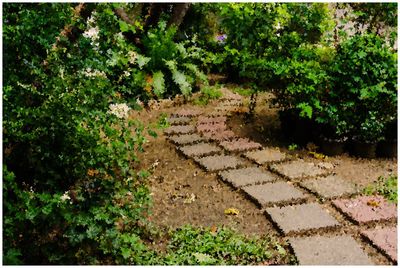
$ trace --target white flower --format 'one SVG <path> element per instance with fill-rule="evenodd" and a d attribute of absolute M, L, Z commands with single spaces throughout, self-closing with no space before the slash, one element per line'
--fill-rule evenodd
<path fill-rule="evenodd" d="M 274 25 L 275 30 L 279 30 L 283 28 L 280 24 L 278 21 L 278 23 L 275 27 Z"/>
<path fill-rule="evenodd" d="M 91 68 L 86 68 L 83 72 L 83 74 L 87 77 L 100 77 L 107 78 L 106 74 L 102 71 L 96 69 L 92 70 Z"/>
<path fill-rule="evenodd" d="M 128 117 L 130 109 L 128 105 L 126 103 L 122 103 L 120 104 L 110 104 L 109 108 L 110 110 L 106 113 L 112 114 L 116 116 L 121 119 L 126 118 Z"/>
<path fill-rule="evenodd" d="M 92 39 L 94 41 L 99 39 L 99 29 L 97 26 L 95 27 L 90 28 L 83 33 L 83 35 L 84 37 Z"/>
<path fill-rule="evenodd" d="M 143 107 L 143 102 L 138 98 L 137 97 L 136 102 L 139 106 Z"/>
<path fill-rule="evenodd" d="M 129 63 L 134 64 L 136 60 L 137 56 L 136 52 L 134 51 L 129 51 L 128 54 L 129 59 Z"/>
<path fill-rule="evenodd" d="M 68 195 L 68 191 L 66 191 L 60 198 L 62 202 L 66 202 L 64 201 L 69 200 L 72 198 Z"/>
<path fill-rule="evenodd" d="M 130 76 L 130 72 L 128 71 L 124 71 L 123 75 L 126 77 L 129 77 Z"/>

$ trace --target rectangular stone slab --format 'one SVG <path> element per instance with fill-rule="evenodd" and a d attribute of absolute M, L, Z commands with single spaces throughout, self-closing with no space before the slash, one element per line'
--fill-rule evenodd
<path fill-rule="evenodd" d="M 332 202 L 334 206 L 338 208 L 340 211 L 348 216 L 359 224 L 366 223 L 373 221 L 387 220 L 392 219 L 397 217 L 397 209 L 395 205 L 386 201 L 383 197 L 379 196 L 362 196 L 357 198 L 349 199 L 345 199 L 335 200 Z"/>
<path fill-rule="evenodd" d="M 236 137 L 233 131 L 229 130 L 222 130 L 224 131 L 209 132 L 205 132 L 203 133 L 203 137 L 208 138 L 212 140 L 218 141 L 229 140 Z"/>
<path fill-rule="evenodd" d="M 299 205 L 287 206 L 280 208 L 267 208 L 266 211 L 274 222 L 278 225 L 279 229 L 286 235 L 293 233 L 309 230 L 339 226 L 339 222 L 326 212 L 321 206 L 316 203 L 311 203 Z"/>
<path fill-rule="evenodd" d="M 221 123 L 225 123 L 227 119 L 227 117 L 225 116 L 199 116 L 197 123 L 198 124 L 210 124 Z"/>
<path fill-rule="evenodd" d="M 270 169 L 291 180 L 301 179 L 314 177 L 319 176 L 326 175 L 330 172 L 323 168 L 317 166 L 311 162 L 306 162 L 302 160 L 296 160 L 294 161 L 271 165 Z"/>
<path fill-rule="evenodd" d="M 256 167 L 248 167 L 244 168 L 226 171 L 220 172 L 220 176 L 223 180 L 228 182 L 232 184 L 236 188 L 249 185 L 275 181 L 278 178 L 274 174 Z"/>
<path fill-rule="evenodd" d="M 218 171 L 226 169 L 235 168 L 239 166 L 245 165 L 244 161 L 239 158 L 234 156 L 220 155 L 215 155 L 213 156 L 204 157 L 200 158 L 196 158 L 195 160 L 208 171 Z"/>
<path fill-rule="evenodd" d="M 302 192 L 286 182 L 279 181 L 274 183 L 269 183 L 261 185 L 255 185 L 244 187 L 243 186 L 243 190 L 262 207 L 277 204 L 286 204 L 296 202 L 300 202 L 306 199 L 307 196 L 302 193 Z"/>
<path fill-rule="evenodd" d="M 323 198 L 329 199 L 342 196 L 347 195 L 353 194 L 357 192 L 355 185 L 343 179 L 336 175 L 331 175 L 326 177 L 322 178 L 306 180 L 301 182 L 301 185 L 319 196 Z"/>
<path fill-rule="evenodd" d="M 350 235 L 341 235 L 332 237 L 318 236 L 295 238 L 290 238 L 289 242 L 294 251 L 295 254 L 300 265 L 374 265 L 358 243 Z"/>
<path fill-rule="evenodd" d="M 167 119 L 168 123 L 172 125 L 183 125 L 187 124 L 192 120 L 188 117 L 171 117 Z"/>
<path fill-rule="evenodd" d="M 184 145 L 198 142 L 203 141 L 207 140 L 206 139 L 195 133 L 193 134 L 186 134 L 170 136 L 169 139 L 174 143 L 180 145 Z"/>
<path fill-rule="evenodd" d="M 286 159 L 286 154 L 282 153 L 279 149 L 271 148 L 264 148 L 264 149 L 256 151 L 248 152 L 244 154 L 247 158 L 255 162 L 260 165 L 267 163 L 278 162 L 282 161 Z"/>
<path fill-rule="evenodd" d="M 397 262 L 397 228 L 395 227 L 385 227 L 387 228 L 378 229 L 374 229 L 368 230 L 361 232 L 362 235 L 370 241 L 377 247 L 385 253 L 392 261 Z"/>
<path fill-rule="evenodd" d="M 239 151 L 243 151 L 261 148 L 263 146 L 262 145 L 256 142 L 251 141 L 248 139 L 242 138 L 238 138 L 240 139 L 236 139 L 229 141 L 224 141 L 219 144 L 225 149 L 231 152 Z"/>
<path fill-rule="evenodd" d="M 199 144 L 190 145 L 186 145 L 179 148 L 182 153 L 189 157 L 200 156 L 210 155 L 216 153 L 221 152 L 221 149 L 215 145 L 207 143 L 197 143 Z"/>
<path fill-rule="evenodd" d="M 225 130 L 227 127 L 225 123 L 226 122 L 222 122 L 213 124 L 212 123 L 208 124 L 198 124 L 197 127 L 197 131 L 200 132 L 217 132 Z"/>
<path fill-rule="evenodd" d="M 180 110 L 172 113 L 171 115 L 174 117 L 194 117 L 199 115 L 203 113 L 201 111 L 197 109 L 192 109 L 184 108 Z"/>
<path fill-rule="evenodd" d="M 170 126 L 170 127 L 164 130 L 164 133 L 168 135 L 177 134 L 187 134 L 195 132 L 195 130 L 194 126 L 190 125 L 173 125 L 175 126 Z"/>

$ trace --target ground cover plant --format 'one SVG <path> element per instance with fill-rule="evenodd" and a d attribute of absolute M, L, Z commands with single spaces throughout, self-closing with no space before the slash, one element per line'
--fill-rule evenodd
<path fill-rule="evenodd" d="M 376 183 L 372 184 L 368 186 L 364 189 L 364 193 L 368 195 L 376 195 L 378 194 L 383 196 L 387 199 L 392 202 L 397 203 L 398 194 L 397 180 L 397 176 L 390 176 L 386 178 L 381 176 L 377 179 Z"/>
<path fill-rule="evenodd" d="M 152 170 L 140 169 L 139 157 L 148 141 L 157 138 L 158 130 L 169 127 L 166 114 L 162 115 L 156 124 L 148 125 L 131 116 L 134 109 L 149 110 L 151 102 L 182 95 L 184 102 L 192 101 L 202 107 L 221 97 L 221 85 L 209 86 L 207 78 L 208 72 L 220 72 L 231 80 L 243 82 L 247 86 L 232 91 L 250 98 L 253 111 L 258 91 L 272 91 L 281 109 L 313 122 L 333 139 L 346 138 L 372 143 L 395 138 L 392 127 L 397 120 L 397 50 L 392 47 L 396 35 L 396 5 L 346 5 L 360 29 L 367 25 L 367 30 L 358 30 L 351 37 L 339 28 L 332 8 L 328 4 L 250 3 L 219 4 L 117 3 L 5 3 L 3 7 L 3 195 L 3 264 L 179 264 L 186 265 L 205 264 L 236 265 L 257 264 L 272 260 L 287 262 L 287 254 L 282 245 L 269 237 L 249 238 L 223 227 L 214 228 L 186 226 L 170 232 L 166 251 L 160 253 L 148 246 L 149 217 L 153 203 L 147 182 Z M 392 188 L 398 177 L 365 191 L 385 195 L 391 200 L 397 200 L 397 193 Z M 292 144 L 288 150 L 296 150 L 297 144 Z"/>

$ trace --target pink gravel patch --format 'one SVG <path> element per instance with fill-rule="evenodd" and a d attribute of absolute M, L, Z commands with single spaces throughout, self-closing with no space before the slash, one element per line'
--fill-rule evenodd
<path fill-rule="evenodd" d="M 241 138 L 230 141 L 224 141 L 219 144 L 224 147 L 226 150 L 231 151 L 243 151 L 247 150 L 258 149 L 262 147 L 262 145 L 256 142 L 251 141 L 248 139 L 244 138 Z"/>
<path fill-rule="evenodd" d="M 365 223 L 373 221 L 386 220 L 398 217 L 397 216 L 397 209 L 395 205 L 388 202 L 381 196 L 362 196 L 357 198 L 351 199 L 342 199 L 333 201 L 333 204 L 340 210 L 351 218 L 358 223 Z"/>
<path fill-rule="evenodd" d="M 361 234 L 371 241 L 374 245 L 382 250 L 385 254 L 389 256 L 391 260 L 397 262 L 397 230 L 395 227 L 387 228 L 370 230 L 364 231 Z"/>

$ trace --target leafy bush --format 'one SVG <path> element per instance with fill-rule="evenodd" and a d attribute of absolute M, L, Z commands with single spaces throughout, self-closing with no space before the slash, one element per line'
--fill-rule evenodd
<path fill-rule="evenodd" d="M 327 122 L 333 129 L 337 135 L 344 136 L 348 136 L 360 141 L 369 142 L 375 142 L 384 138 L 383 133 L 386 125 L 395 120 L 397 111 L 397 56 L 396 52 L 389 48 L 383 39 L 378 36 L 370 34 L 356 35 L 339 45 L 332 68 L 329 72 L 330 78 L 332 82 L 332 88 L 324 93 L 321 97 L 321 104 L 322 108 L 317 120 L 321 122 Z"/>
<path fill-rule="evenodd" d="M 300 45 L 317 43 L 322 37 L 324 32 L 328 32 L 332 27 L 332 21 L 328 18 L 329 11 L 327 5 L 323 4 L 294 4 L 278 3 L 252 4 L 248 3 L 242 4 L 236 3 L 234 4 L 221 4 L 221 10 L 220 15 L 222 19 L 221 26 L 223 30 L 227 35 L 225 50 L 225 59 L 228 65 L 226 71 L 228 71 L 232 77 L 241 77 L 255 82 L 260 86 L 272 88 L 280 85 L 280 71 L 285 68 L 285 61 L 292 58 L 293 54 Z"/>
<path fill-rule="evenodd" d="M 4 5 L 4 47 L 14 59 L 7 56 L 4 67 L 5 74 L 3 98 L 4 110 L 3 128 L 4 164 L 3 174 L 4 218 L 4 264 L 56 264 L 143 263 L 144 259 L 152 257 L 141 240 L 141 223 L 147 216 L 150 199 L 146 181 L 147 172 L 134 170 L 132 164 L 143 149 L 145 126 L 129 118 L 129 107 L 121 97 L 142 97 L 148 95 L 144 88 L 147 82 L 144 67 L 150 59 L 139 53 L 137 48 L 118 33 L 120 25 L 109 4 L 83 4 L 74 9 L 68 4 L 21 4 L 14 3 Z M 162 75 L 155 70 L 153 84 L 155 91 L 161 94 L 165 83 Z"/>

